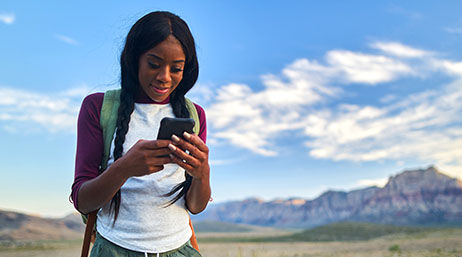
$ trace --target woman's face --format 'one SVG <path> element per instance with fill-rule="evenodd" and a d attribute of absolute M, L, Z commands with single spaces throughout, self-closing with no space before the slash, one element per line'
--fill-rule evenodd
<path fill-rule="evenodd" d="M 139 65 L 138 77 L 141 87 L 148 96 L 155 102 L 161 102 L 167 99 L 181 81 L 183 77 L 183 73 L 185 62 L 185 56 L 180 42 L 173 36 L 169 35 L 166 39 L 140 56 Z"/>

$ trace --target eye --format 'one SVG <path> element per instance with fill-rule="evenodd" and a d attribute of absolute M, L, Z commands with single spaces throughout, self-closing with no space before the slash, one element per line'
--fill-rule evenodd
<path fill-rule="evenodd" d="M 160 67 L 158 64 L 150 62 L 148 62 L 148 63 L 151 68 L 156 69 Z"/>
<path fill-rule="evenodd" d="M 183 68 L 181 67 L 173 67 L 172 70 L 173 73 L 178 73 L 183 71 Z"/>

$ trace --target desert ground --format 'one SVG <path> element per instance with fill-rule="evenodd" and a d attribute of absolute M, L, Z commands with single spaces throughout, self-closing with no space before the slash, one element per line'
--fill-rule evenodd
<path fill-rule="evenodd" d="M 394 256 L 411 257 L 432 257 L 441 256 L 462 257 L 462 229 L 450 229 L 448 230 L 417 234 L 412 236 L 406 235 L 396 235 L 383 237 L 365 241 L 341 242 L 268 242 L 264 243 L 244 242 L 229 242 L 225 243 L 205 242 L 201 242 L 201 235 L 199 235 L 199 243 L 201 252 L 204 257 L 322 257 L 376 257 L 383 256 L 390 257 Z M 21 247 L 2 247 L 0 251 L 0 257 L 48 257 L 52 256 L 69 257 L 80 256 L 80 240 L 68 241 L 44 242 L 25 245 Z M 252 235 L 247 237 L 250 238 L 260 235 Z M 208 238 L 213 234 L 207 233 Z"/>

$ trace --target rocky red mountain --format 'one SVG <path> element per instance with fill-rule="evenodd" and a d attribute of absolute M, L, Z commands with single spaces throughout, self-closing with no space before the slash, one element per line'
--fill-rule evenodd
<path fill-rule="evenodd" d="M 266 202 L 255 198 L 210 205 L 205 212 L 197 216 L 195 220 L 215 220 L 225 222 L 238 223 L 267 226 L 307 228 L 342 221 L 355 221 L 405 225 L 462 225 L 462 181 L 445 175 L 438 171 L 435 167 L 432 166 L 426 169 L 412 170 L 405 171 L 395 176 L 390 177 L 388 182 L 384 188 L 372 187 L 347 192 L 337 191 L 327 191 L 317 198 L 312 200 L 300 199 L 275 200 Z"/>

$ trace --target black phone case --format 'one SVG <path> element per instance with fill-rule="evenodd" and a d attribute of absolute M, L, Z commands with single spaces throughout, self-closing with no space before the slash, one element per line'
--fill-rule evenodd
<path fill-rule="evenodd" d="M 157 139 L 171 139 L 171 137 L 174 133 L 177 137 L 183 138 L 183 134 L 185 131 L 191 134 L 193 133 L 193 128 L 195 124 L 194 120 L 190 118 L 172 118 L 166 117 L 161 120 L 160 128 L 158 134 Z"/>

